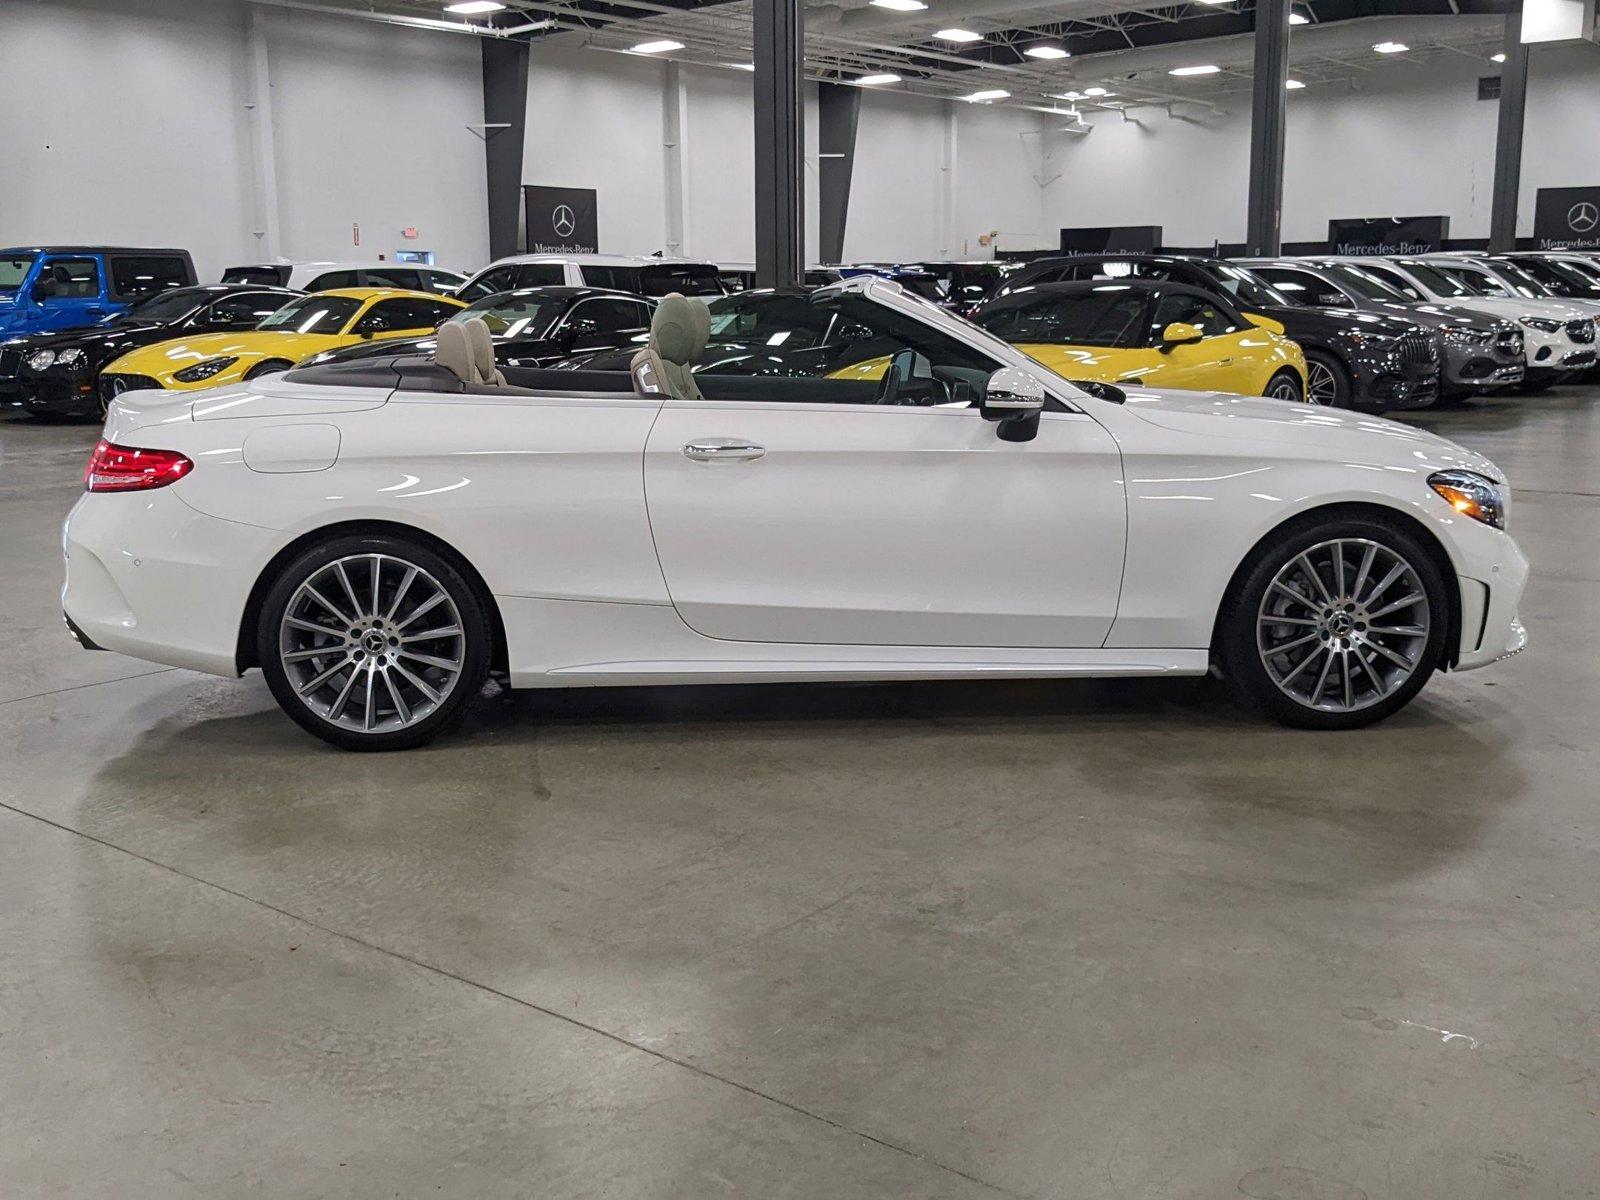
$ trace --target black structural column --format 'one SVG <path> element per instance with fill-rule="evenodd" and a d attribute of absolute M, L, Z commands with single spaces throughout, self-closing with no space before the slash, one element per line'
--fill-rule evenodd
<path fill-rule="evenodd" d="M 1505 16 L 1504 61 L 1501 75 L 1489 250 L 1496 252 L 1515 250 L 1526 99 L 1526 85 L 1529 49 L 1521 40 L 1522 13 L 1519 8 Z"/>
<path fill-rule="evenodd" d="M 1282 207 L 1288 66 L 1290 0 L 1256 0 L 1255 17 L 1251 139 L 1247 231 L 1247 246 L 1250 256 L 1267 256 L 1281 254 Z"/>
<path fill-rule="evenodd" d="M 522 172 L 530 48 L 526 41 L 486 37 L 481 40 L 485 127 L 483 133 L 485 147 L 490 258 L 495 259 L 520 252 L 523 245 Z"/>
<path fill-rule="evenodd" d="M 826 263 L 842 262 L 861 94 L 860 87 L 822 82 L 819 86 L 818 136 L 819 160 L 819 261 Z"/>
<path fill-rule="evenodd" d="M 754 119 L 756 282 L 759 287 L 786 286 L 800 281 L 804 256 L 803 219 L 803 9 L 801 0 L 753 0 Z"/>

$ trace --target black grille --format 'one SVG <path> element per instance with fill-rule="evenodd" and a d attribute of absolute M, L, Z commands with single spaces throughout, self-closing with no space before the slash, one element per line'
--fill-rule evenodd
<path fill-rule="evenodd" d="M 144 375 L 102 373 L 98 380 L 98 392 L 103 403 L 107 405 L 123 392 L 138 389 L 160 389 L 161 385 L 156 379 Z"/>
<path fill-rule="evenodd" d="M 21 349 L 0 349 L 0 378 L 10 378 L 16 376 L 19 372 L 22 354 Z"/>
<path fill-rule="evenodd" d="M 1433 339 L 1425 333 L 1406 334 L 1401 340 L 1402 358 L 1408 363 L 1431 364 L 1437 362 L 1437 352 Z"/>
<path fill-rule="evenodd" d="M 1566 331 L 1574 342 L 1582 344 L 1588 344 L 1595 342 L 1596 332 L 1594 321 L 1587 319 L 1576 319 L 1566 323 Z"/>

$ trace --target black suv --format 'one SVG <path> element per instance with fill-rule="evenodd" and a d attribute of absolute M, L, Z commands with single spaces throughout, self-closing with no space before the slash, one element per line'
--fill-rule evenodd
<path fill-rule="evenodd" d="M 1400 318 L 1299 306 L 1248 269 L 1220 259 L 1178 255 L 1113 253 L 1036 259 L 1007 277 L 996 295 L 1005 295 L 1021 287 L 1050 282 L 1124 278 L 1170 280 L 1218 293 L 1246 311 L 1277 321 L 1306 354 L 1308 373 L 1307 402 L 1371 412 L 1422 407 L 1437 400 L 1439 363 L 1430 336 L 1415 323 Z"/>

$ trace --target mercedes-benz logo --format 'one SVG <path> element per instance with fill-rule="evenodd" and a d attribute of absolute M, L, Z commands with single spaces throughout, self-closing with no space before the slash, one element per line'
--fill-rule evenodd
<path fill-rule="evenodd" d="M 1568 211 L 1566 219 L 1570 229 L 1575 232 L 1584 233 L 1593 230 L 1600 222 L 1600 210 L 1593 202 L 1583 201 L 1572 206 Z"/>
<path fill-rule="evenodd" d="M 576 222 L 573 210 L 568 205 L 562 204 L 554 208 L 551 215 L 552 227 L 557 235 L 563 237 L 570 236 L 574 231 Z"/>
<path fill-rule="evenodd" d="M 111 390 L 113 395 L 122 395 L 128 388 L 127 380 L 120 378 L 113 378 L 111 384 Z"/>

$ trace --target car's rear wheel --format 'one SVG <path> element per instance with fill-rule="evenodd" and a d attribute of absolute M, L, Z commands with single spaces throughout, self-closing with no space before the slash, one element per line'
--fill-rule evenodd
<path fill-rule="evenodd" d="M 1352 387 L 1349 373 L 1337 359 L 1323 352 L 1307 351 L 1307 384 L 1305 400 L 1309 403 L 1327 407 L 1350 408 L 1352 403 Z"/>
<path fill-rule="evenodd" d="M 254 380 L 267 375 L 282 373 L 292 368 L 293 364 L 284 360 L 266 360 L 253 366 L 245 372 L 242 378 L 247 381 Z"/>
<path fill-rule="evenodd" d="M 1300 377 L 1292 370 L 1284 369 L 1273 375 L 1263 393 L 1265 397 L 1294 402 L 1300 402 L 1306 399 Z"/>
<path fill-rule="evenodd" d="M 1440 663 L 1449 627 L 1444 578 L 1431 556 L 1415 537 L 1398 524 L 1378 519 L 1353 518 L 1303 522 L 1280 532 L 1254 554 L 1226 600 L 1219 624 L 1219 661 L 1232 694 L 1243 704 L 1293 726 L 1318 729 L 1349 729 L 1369 725 L 1397 711 L 1415 696 Z"/>
<path fill-rule="evenodd" d="M 457 722 L 485 682 L 492 643 L 492 627 L 477 591 L 452 562 L 421 543 L 385 534 L 335 537 L 302 553 L 279 573 L 264 602 L 257 631 L 257 656 L 275 698 L 292 719 L 321 739 L 349 750 L 401 750 L 427 742 Z"/>

